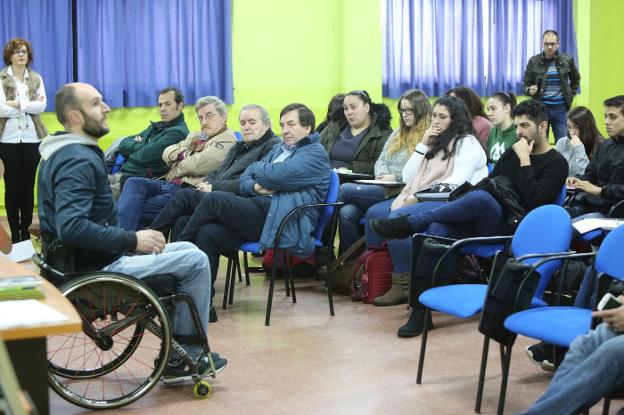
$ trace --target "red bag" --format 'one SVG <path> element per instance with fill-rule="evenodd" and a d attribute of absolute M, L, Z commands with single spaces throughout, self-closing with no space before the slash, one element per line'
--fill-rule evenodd
<path fill-rule="evenodd" d="M 369 305 L 376 298 L 385 294 L 390 288 L 392 284 L 392 275 L 393 265 L 385 242 L 379 247 L 368 249 L 359 257 L 358 261 L 360 265 L 356 268 L 356 272 L 352 279 L 351 286 L 351 298 L 356 301 L 360 300 Z"/>
<path fill-rule="evenodd" d="M 292 269 L 291 269 L 293 277 L 308 278 L 316 276 L 317 272 L 317 260 L 314 254 L 310 257 L 305 259 L 297 256 L 291 255 L 291 263 Z M 267 249 L 263 259 L 263 266 L 266 274 L 270 276 L 274 260 L 274 249 Z M 283 278 L 283 264 L 282 257 L 280 254 L 280 260 L 278 263 L 278 267 L 276 271 L 276 277 Z"/>

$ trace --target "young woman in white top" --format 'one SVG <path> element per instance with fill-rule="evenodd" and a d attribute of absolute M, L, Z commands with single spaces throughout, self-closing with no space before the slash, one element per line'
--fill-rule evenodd
<path fill-rule="evenodd" d="M 26 39 L 16 38 L 9 41 L 5 46 L 3 54 L 4 61 L 7 66 L 0 71 L 0 156 L 5 166 L 5 205 L 13 244 L 29 238 L 28 228 L 32 220 L 34 204 L 34 185 L 37 166 L 40 158 L 38 148 L 41 139 L 48 133 L 39 116 L 45 110 L 47 102 L 43 80 L 39 74 L 32 70 L 29 66 L 33 59 L 33 52 L 30 43 Z"/>

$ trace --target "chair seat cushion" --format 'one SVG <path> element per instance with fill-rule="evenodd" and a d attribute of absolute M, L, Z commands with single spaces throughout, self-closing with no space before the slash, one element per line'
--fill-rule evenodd
<path fill-rule="evenodd" d="M 245 242 L 240 245 L 239 250 L 242 251 L 251 253 L 256 254 L 261 254 L 262 250 L 260 249 L 259 242 Z"/>
<path fill-rule="evenodd" d="M 581 308 L 565 306 L 554 306 L 529 309 L 511 315 L 505 320 L 504 327 L 511 331 L 526 336 L 564 347 L 569 347 L 570 343 L 579 335 L 587 333 L 591 327 L 591 310 Z"/>
<path fill-rule="evenodd" d="M 468 318 L 473 316 L 480 312 L 483 306 L 487 286 L 483 284 L 455 284 L 444 286 L 436 287 L 423 292 L 419 297 L 419 301 L 424 305 L 433 310 L 442 312 L 462 318 Z"/>

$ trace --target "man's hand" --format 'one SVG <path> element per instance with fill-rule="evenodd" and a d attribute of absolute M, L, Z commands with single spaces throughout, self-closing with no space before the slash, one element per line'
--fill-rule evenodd
<path fill-rule="evenodd" d="M 588 181 L 579 180 L 574 186 L 576 190 L 577 189 L 580 190 L 592 195 L 596 196 L 600 196 L 601 192 L 602 192 L 602 188 L 595 185 L 594 185 Z"/>
<path fill-rule="evenodd" d="M 8 100 L 7 102 L 6 100 L 6 105 L 7 105 L 11 107 L 16 109 L 20 109 L 20 104 L 18 100 Z"/>
<path fill-rule="evenodd" d="M 210 183 L 206 182 L 200 182 L 196 187 L 199 191 L 208 193 L 212 191 L 212 186 Z"/>
<path fill-rule="evenodd" d="M 134 141 L 137 142 L 141 142 L 143 139 L 144 138 L 138 135 L 134 137 Z"/>
<path fill-rule="evenodd" d="M 515 143 L 514 143 L 512 147 L 517 156 L 520 161 L 520 166 L 526 166 L 530 165 L 530 155 L 534 146 L 535 142 L 533 141 L 529 143 L 526 139 L 521 138 Z"/>
<path fill-rule="evenodd" d="M 166 242 L 164 236 L 161 232 L 154 230 L 142 230 L 136 232 L 137 244 L 135 250 L 142 253 L 150 253 L 157 254 L 161 253 L 164 249 Z"/>
<path fill-rule="evenodd" d="M 592 317 L 601 318 L 603 322 L 607 323 L 614 331 L 619 332 L 624 331 L 624 306 L 618 306 L 620 307 L 600 311 L 596 311 L 592 313 Z M 620 295 L 617 299 L 624 304 L 624 295 Z"/>
<path fill-rule="evenodd" d="M 257 194 L 264 195 L 270 195 L 274 193 L 272 190 L 263 188 L 260 184 L 256 183 L 255 182 L 253 189 Z"/>
<path fill-rule="evenodd" d="M 538 92 L 538 88 L 537 85 L 531 85 L 528 90 L 528 94 L 531 96 L 533 96 Z"/>

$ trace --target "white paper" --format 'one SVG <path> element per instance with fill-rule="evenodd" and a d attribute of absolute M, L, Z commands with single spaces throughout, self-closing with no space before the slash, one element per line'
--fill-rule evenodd
<path fill-rule="evenodd" d="M 624 220 L 619 219 L 601 218 L 587 218 L 589 219 L 584 219 L 572 224 L 575 228 L 580 234 L 584 234 L 590 231 L 598 229 L 612 230 L 619 226 L 619 225 L 624 224 Z"/>
<path fill-rule="evenodd" d="M 30 260 L 35 252 L 34 248 L 30 239 L 12 245 L 12 250 L 7 256 L 0 251 L 0 255 L 8 258 L 15 262 L 20 262 Z"/>
<path fill-rule="evenodd" d="M 395 187 L 396 186 L 400 186 L 404 184 L 401 182 L 393 182 L 380 180 L 372 179 L 358 179 L 360 180 L 355 180 L 356 183 L 369 184 L 370 184 Z"/>
<path fill-rule="evenodd" d="M 16 300 L 0 301 L 0 330 L 19 327 L 26 327 L 63 322 L 70 319 L 66 315 L 34 299 Z"/>

